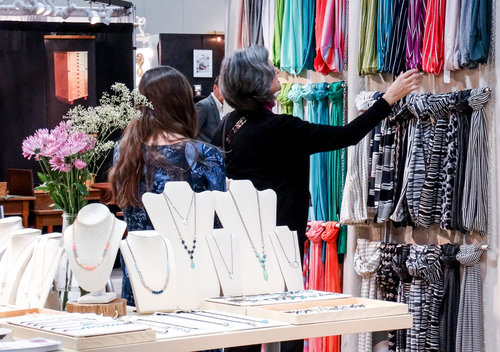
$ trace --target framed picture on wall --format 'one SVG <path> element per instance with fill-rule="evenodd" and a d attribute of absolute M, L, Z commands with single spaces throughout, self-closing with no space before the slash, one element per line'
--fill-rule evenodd
<path fill-rule="evenodd" d="M 193 49 L 193 77 L 213 78 L 213 55 L 212 50 L 203 50 Z"/>

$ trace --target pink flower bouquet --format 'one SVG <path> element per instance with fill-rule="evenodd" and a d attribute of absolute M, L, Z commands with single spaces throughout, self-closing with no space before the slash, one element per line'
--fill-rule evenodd
<path fill-rule="evenodd" d="M 36 189 L 48 191 L 56 207 L 69 214 L 76 214 L 87 202 L 86 197 L 88 193 L 85 183 L 91 176 L 87 164 L 88 154 L 95 147 L 96 139 L 82 132 L 76 132 L 71 129 L 71 121 L 63 121 L 51 131 L 44 129 L 40 129 L 23 141 L 22 148 L 22 153 L 25 158 L 29 159 L 33 158 L 40 163 L 42 172 L 38 173 L 40 180 L 44 183 Z"/>

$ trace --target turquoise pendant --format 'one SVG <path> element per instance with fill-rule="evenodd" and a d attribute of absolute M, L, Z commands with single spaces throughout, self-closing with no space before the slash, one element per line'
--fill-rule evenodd
<path fill-rule="evenodd" d="M 193 260 L 191 263 L 191 269 L 194 269 L 195 268 L 195 264 Z"/>
<path fill-rule="evenodd" d="M 265 268 L 263 270 L 264 279 L 267 281 L 268 281 L 268 274 Z"/>

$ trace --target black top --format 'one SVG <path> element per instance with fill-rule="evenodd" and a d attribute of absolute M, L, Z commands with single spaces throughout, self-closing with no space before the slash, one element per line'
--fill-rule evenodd
<path fill-rule="evenodd" d="M 247 112 L 234 111 L 226 116 L 216 131 L 211 143 L 224 149 L 227 177 L 233 179 L 249 179 L 258 190 L 273 189 L 277 195 L 277 225 L 285 225 L 299 233 L 299 244 L 303 245 L 307 222 L 309 202 L 309 155 L 319 152 L 335 150 L 356 144 L 381 121 L 389 115 L 392 107 L 383 99 L 379 99 L 370 109 L 345 126 L 332 126 L 313 124 L 289 115 L 277 115 L 267 110 Z M 242 116 L 246 117 L 247 121 L 239 130 L 229 144 L 224 142 L 223 135 L 227 135 Z"/>

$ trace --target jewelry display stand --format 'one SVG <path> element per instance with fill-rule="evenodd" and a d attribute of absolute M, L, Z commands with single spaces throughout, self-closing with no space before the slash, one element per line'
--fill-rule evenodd
<path fill-rule="evenodd" d="M 163 194 L 145 193 L 142 198 L 143 203 L 150 219 L 156 231 L 169 240 L 173 249 L 174 265 L 177 277 L 182 278 L 176 282 L 176 293 L 178 309 L 192 309 L 198 307 L 205 297 L 220 296 L 220 287 L 217 276 L 205 237 L 213 233 L 214 218 L 213 195 L 210 191 L 194 193 L 187 182 L 166 182 Z"/>
<path fill-rule="evenodd" d="M 230 190 L 226 192 L 214 191 L 215 209 L 225 229 L 238 236 L 239 244 L 239 254 L 240 276 L 245 279 L 241 281 L 241 290 L 243 294 L 256 294 L 278 292 L 284 291 L 284 281 L 278 265 L 277 259 L 272 249 L 271 243 L 267 234 L 275 231 L 276 225 L 277 200 L 275 192 L 271 190 L 257 191 L 249 180 L 233 180 L 230 185 Z"/>
<path fill-rule="evenodd" d="M 0 304 L 14 304 L 16 297 L 18 286 L 23 272 L 31 256 L 36 243 L 40 237 L 41 231 L 37 229 L 19 229 L 13 232 L 10 237 L 7 248 L 0 262 Z"/>
<path fill-rule="evenodd" d="M 151 313 L 157 311 L 172 311 L 177 309 L 176 298 L 176 283 L 174 263 L 174 253 L 171 245 L 168 240 L 163 237 L 156 231 L 132 231 L 127 234 L 127 239 L 121 241 L 120 248 L 123 257 L 128 271 L 134 295 L 136 309 L 138 313 L 143 314 Z"/>
<path fill-rule="evenodd" d="M 22 218 L 17 216 L 14 216 L 0 219 L 0 255 L 3 254 L 7 247 L 11 235 L 14 231 L 22 228 Z"/>
<path fill-rule="evenodd" d="M 287 226 L 277 226 L 275 231 L 269 234 L 274 249 L 274 253 L 276 254 L 285 283 L 287 291 L 303 290 L 304 286 L 300 253 L 297 234 L 295 231 L 290 231 Z"/>
<path fill-rule="evenodd" d="M 42 236 L 34 249 L 33 254 L 22 276 L 17 293 L 15 304 L 24 308 L 44 307 L 56 274 L 63 250 L 60 246 L 60 234 L 50 234 Z"/>
<path fill-rule="evenodd" d="M 241 272 L 239 259 L 239 250 L 240 246 L 238 237 L 224 229 L 215 229 L 213 235 L 214 236 L 207 236 L 206 238 L 215 266 L 221 287 L 223 296 L 228 296 L 241 295 Z"/>
<path fill-rule="evenodd" d="M 103 304 L 111 302 L 118 296 L 113 292 L 105 293 L 103 290 L 111 274 L 121 239 L 126 229 L 126 222 L 116 219 L 105 205 L 98 203 L 92 203 L 81 209 L 73 224 L 66 229 L 64 235 L 64 245 L 71 269 L 81 287 L 91 293 L 78 298 L 78 303 L 86 303 Z"/>

